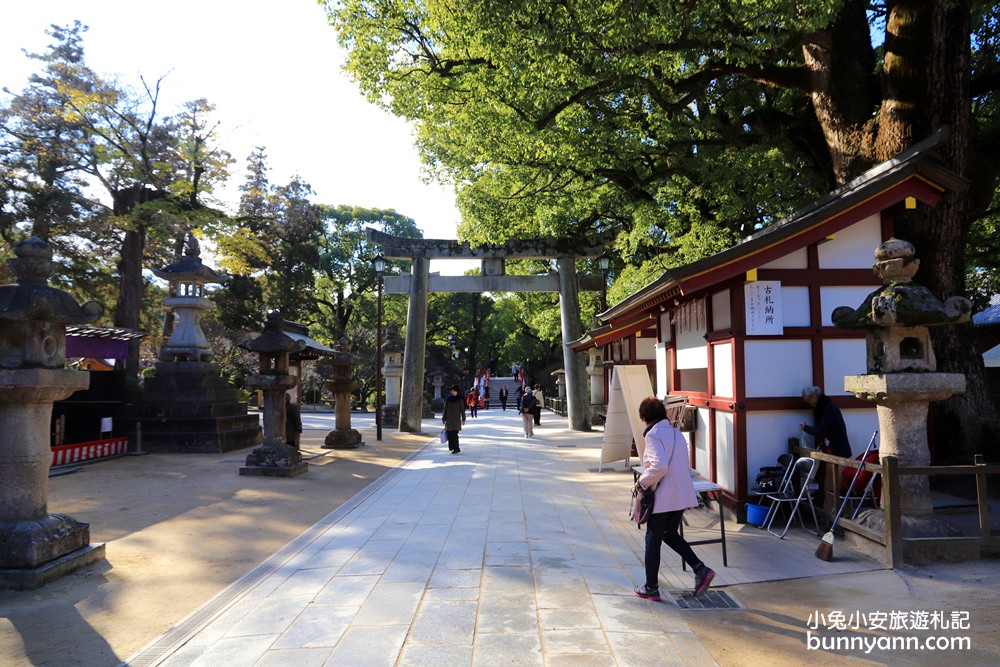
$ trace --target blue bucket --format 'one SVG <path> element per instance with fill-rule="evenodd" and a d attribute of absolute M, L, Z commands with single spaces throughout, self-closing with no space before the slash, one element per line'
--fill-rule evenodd
<path fill-rule="evenodd" d="M 750 503 L 746 503 L 746 516 L 747 523 L 756 526 L 761 526 L 765 521 L 768 511 L 768 507 Z"/>

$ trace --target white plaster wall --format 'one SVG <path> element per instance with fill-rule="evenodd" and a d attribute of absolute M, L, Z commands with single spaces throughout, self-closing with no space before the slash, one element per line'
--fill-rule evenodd
<path fill-rule="evenodd" d="M 702 476 L 708 479 L 710 474 L 710 457 L 708 445 L 708 426 L 709 410 L 706 408 L 701 408 L 696 411 L 696 430 L 692 433 L 686 434 L 692 438 L 695 449 L 695 468 Z"/>
<path fill-rule="evenodd" d="M 672 330 L 670 324 L 670 311 L 659 314 L 659 330 L 662 341 L 667 342 L 671 341 Z"/>
<path fill-rule="evenodd" d="M 717 476 L 717 483 L 725 489 L 732 491 L 736 485 L 735 462 L 735 437 L 732 413 L 721 411 L 715 411 L 715 428 Z"/>
<path fill-rule="evenodd" d="M 875 214 L 851 226 L 835 235 L 834 239 L 822 243 L 817 247 L 818 253 L 819 267 L 823 269 L 832 268 L 870 268 L 874 262 L 874 252 L 881 242 L 881 227 L 879 215 Z"/>
<path fill-rule="evenodd" d="M 783 256 L 762 266 L 759 268 L 801 269 L 808 268 L 808 258 L 806 249 L 803 248 Z"/>
<path fill-rule="evenodd" d="M 669 384 L 669 380 L 671 376 L 671 370 L 669 367 L 669 362 L 668 347 L 666 343 L 658 343 L 655 350 L 656 360 L 656 367 L 654 393 L 661 398 L 667 395 L 671 389 Z"/>
<path fill-rule="evenodd" d="M 844 410 L 843 414 L 853 456 L 858 457 L 863 453 L 869 442 L 874 431 L 878 430 L 877 413 L 873 403 L 873 407 L 864 409 Z M 878 440 L 876 440 L 876 447 L 879 445 Z"/>
<path fill-rule="evenodd" d="M 844 376 L 862 374 L 867 373 L 866 356 L 866 342 L 862 339 L 834 339 L 823 341 L 823 359 L 825 384 L 824 391 L 827 395 L 850 395 L 844 389 Z"/>
<path fill-rule="evenodd" d="M 772 341 L 746 341 L 745 346 L 745 380 L 747 397 L 777 397 L 800 396 L 803 387 L 812 382 L 812 367 L 811 344 L 809 340 L 776 340 Z"/>
<path fill-rule="evenodd" d="M 636 359 L 641 360 L 651 360 L 656 358 L 655 350 L 656 346 L 656 341 L 654 337 L 650 336 L 651 337 L 640 337 L 636 338 Z"/>
<path fill-rule="evenodd" d="M 787 327 L 798 326 L 811 326 L 810 315 L 809 292 L 808 287 L 795 286 L 791 287 L 782 286 L 781 290 L 783 325 Z"/>
<path fill-rule="evenodd" d="M 730 291 L 729 289 L 713 294 L 711 298 L 712 318 L 713 326 L 714 330 L 723 330 L 731 327 Z"/>
<path fill-rule="evenodd" d="M 852 308 L 858 308 L 869 294 L 877 288 L 861 286 L 857 287 L 821 287 L 820 291 L 822 326 L 833 326 L 831 317 L 834 309 L 840 306 L 848 306 Z"/>
<path fill-rule="evenodd" d="M 704 338 L 705 331 L 693 331 L 683 333 L 678 335 L 677 348 L 677 363 L 679 369 L 688 369 L 707 368 L 707 344 Z"/>
<path fill-rule="evenodd" d="M 714 368 L 714 392 L 716 396 L 725 397 L 734 397 L 732 353 L 732 345 L 728 343 L 712 345 Z"/>
<path fill-rule="evenodd" d="M 803 409 L 799 411 L 760 411 L 748 412 L 746 416 L 747 430 L 747 479 L 752 487 L 760 467 L 775 465 L 778 456 L 788 451 L 788 438 L 799 438 L 800 432 L 798 426 L 802 421 L 811 422 L 813 413 L 803 401 Z"/>

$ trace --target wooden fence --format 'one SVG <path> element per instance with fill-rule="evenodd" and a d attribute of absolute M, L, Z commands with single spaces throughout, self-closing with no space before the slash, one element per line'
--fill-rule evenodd
<path fill-rule="evenodd" d="M 886 550 L 886 562 L 891 567 L 901 566 L 908 552 L 929 548 L 944 549 L 972 548 L 980 551 L 1000 551 L 1000 533 L 990 530 L 988 476 L 1000 474 L 1000 464 L 986 464 L 982 455 L 976 455 L 974 465 L 930 466 L 900 466 L 896 456 L 882 456 L 880 464 L 862 463 L 853 459 L 836 456 L 798 446 L 798 440 L 790 440 L 790 451 L 797 456 L 807 456 L 827 463 L 823 510 L 829 519 L 836 513 L 842 471 L 863 466 L 865 470 L 882 476 L 881 506 L 885 516 L 885 534 L 878 533 L 849 519 L 842 518 L 838 525 L 851 532 L 884 546 Z M 946 476 L 973 475 L 976 481 L 979 534 L 974 536 L 950 537 L 903 537 L 902 532 L 902 519 L 899 502 L 900 494 L 899 480 L 902 475 Z"/>

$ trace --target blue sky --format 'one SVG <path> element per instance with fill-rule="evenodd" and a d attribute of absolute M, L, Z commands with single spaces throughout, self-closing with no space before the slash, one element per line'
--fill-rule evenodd
<path fill-rule="evenodd" d="M 84 41 L 88 65 L 101 74 L 117 74 L 124 83 L 139 85 L 139 75 L 154 81 L 163 75 L 161 98 L 166 114 L 187 100 L 205 97 L 217 106 L 222 142 L 237 160 L 226 199 L 236 200 L 236 188 L 242 180 L 247 156 L 256 144 L 266 146 L 272 184 L 286 183 L 296 173 L 312 185 L 319 203 L 393 209 L 416 220 L 427 238 L 454 238 L 459 217 L 451 188 L 421 183 L 419 162 L 408 125 L 367 103 L 341 69 L 343 57 L 322 8 L 313 0 L 264 1 L 190 0 L 156 3 L 119 0 L 37 0 L 11 5 L 0 23 L 0 86 L 19 92 L 38 63 L 26 59 L 21 49 L 42 53 L 51 39 L 43 33 L 50 24 L 69 24 L 78 19 L 89 27 Z M 446 267 L 436 263 L 431 270 L 452 273 Z"/>

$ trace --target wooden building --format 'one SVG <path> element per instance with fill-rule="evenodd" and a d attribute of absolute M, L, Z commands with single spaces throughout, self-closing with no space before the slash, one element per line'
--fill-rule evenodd
<path fill-rule="evenodd" d="M 841 330 L 832 324 L 831 312 L 840 305 L 856 307 L 881 283 L 872 270 L 876 246 L 894 235 L 894 218 L 904 210 L 934 205 L 945 191 L 964 187 L 964 180 L 934 162 L 932 151 L 941 140 L 937 135 L 869 171 L 798 212 L 754 234 L 732 248 L 693 263 L 667 270 L 661 277 L 599 316 L 604 325 L 573 343 L 577 351 L 603 347 L 606 380 L 616 364 L 646 364 L 657 396 L 684 396 L 696 412 L 694 430 L 687 433 L 692 467 L 722 487 L 729 506 L 741 509 L 760 466 L 773 465 L 778 455 L 788 450 L 788 439 L 800 437 L 799 422 L 812 422 L 811 411 L 800 395 L 805 386 L 818 385 L 842 408 L 855 456 L 861 452 L 878 425 L 874 405 L 845 393 L 843 376 L 867 372 L 864 332 Z"/>

